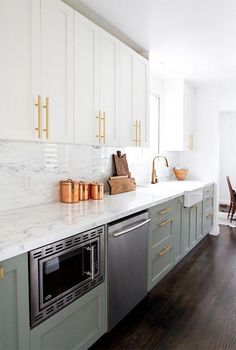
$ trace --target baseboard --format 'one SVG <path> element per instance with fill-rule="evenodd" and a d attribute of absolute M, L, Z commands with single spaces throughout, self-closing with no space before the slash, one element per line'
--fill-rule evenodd
<path fill-rule="evenodd" d="M 229 205 L 229 200 L 219 200 L 219 205 Z"/>

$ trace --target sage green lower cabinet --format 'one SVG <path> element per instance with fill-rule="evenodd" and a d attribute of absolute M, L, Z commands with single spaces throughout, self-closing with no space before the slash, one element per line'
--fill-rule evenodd
<path fill-rule="evenodd" d="M 213 226 L 213 222 L 214 204 L 214 186 L 212 185 L 204 189 L 203 211 L 203 236 L 205 236 L 212 230 Z"/>
<path fill-rule="evenodd" d="M 149 247 L 148 270 L 148 290 L 151 290 L 164 276 L 171 269 L 175 262 L 179 260 L 181 253 L 180 237 L 181 235 L 181 209 L 182 205 L 180 200 L 177 198 L 154 207 L 149 210 L 149 215 L 151 219 L 149 234 Z"/>
<path fill-rule="evenodd" d="M 29 308 L 28 277 L 28 264 L 27 253 L 19 256 L 0 262 L 0 266 L 2 277 L 0 280 L 0 350 L 29 350 L 30 346 Z"/>
<path fill-rule="evenodd" d="M 31 350 L 70 350 L 87 349 L 107 331 L 107 317 L 106 294 L 106 284 L 103 283 L 63 309 L 53 316 L 31 330 Z"/>
<path fill-rule="evenodd" d="M 202 219 L 202 202 L 199 202 L 199 203 L 189 208 L 183 208 L 182 219 L 182 255 L 186 254 L 198 243 L 199 239 L 203 236 Z"/>

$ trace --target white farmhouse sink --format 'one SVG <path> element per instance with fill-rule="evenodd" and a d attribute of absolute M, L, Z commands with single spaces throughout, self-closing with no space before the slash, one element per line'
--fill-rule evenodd
<path fill-rule="evenodd" d="M 191 190 L 184 191 L 184 207 L 191 207 L 200 202 L 203 200 L 203 188 L 197 188 L 199 189 Z"/>

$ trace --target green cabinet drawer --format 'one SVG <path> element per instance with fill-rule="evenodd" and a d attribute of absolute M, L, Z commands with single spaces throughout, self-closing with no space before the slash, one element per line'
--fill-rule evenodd
<path fill-rule="evenodd" d="M 204 199 L 203 204 L 203 211 L 205 212 L 213 209 L 214 203 L 214 198 L 213 194 L 211 195 L 210 195 Z"/>
<path fill-rule="evenodd" d="M 170 237 L 156 246 L 151 249 L 151 254 L 149 262 L 149 279 L 148 277 L 149 283 L 149 290 L 153 288 L 162 277 L 172 268 L 173 262 L 173 242 L 172 237 Z"/>
<path fill-rule="evenodd" d="M 170 217 L 157 222 L 153 222 L 151 221 L 149 232 L 150 232 L 150 245 L 151 247 L 155 247 L 156 245 L 172 235 L 173 219 L 174 218 Z"/>
<path fill-rule="evenodd" d="M 149 211 L 149 216 L 153 222 L 157 221 L 162 220 L 170 216 L 171 216 L 175 215 L 176 211 L 176 210 L 178 207 L 178 198 L 176 198 L 172 200 L 166 202 L 150 208 Z"/>
<path fill-rule="evenodd" d="M 28 283 L 28 264 L 27 253 L 19 256 L 0 262 L 1 273 L 0 286 L 0 350 L 28 350 L 30 346 L 29 306 Z"/>
<path fill-rule="evenodd" d="M 31 330 L 31 350 L 69 350 L 87 349 L 106 332 L 107 328 L 106 286 L 105 283 L 103 283 L 56 314 Z"/>

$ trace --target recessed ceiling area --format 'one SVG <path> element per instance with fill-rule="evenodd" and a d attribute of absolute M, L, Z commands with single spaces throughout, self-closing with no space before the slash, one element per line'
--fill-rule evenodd
<path fill-rule="evenodd" d="M 98 15 L 117 29 L 146 51 L 150 51 L 151 70 L 161 77 L 179 76 L 198 83 L 222 82 L 236 80 L 236 0 L 230 0 L 117 0 L 68 0 L 68 2 L 84 6 L 89 12 L 89 9 Z"/>

